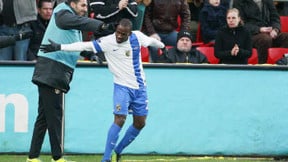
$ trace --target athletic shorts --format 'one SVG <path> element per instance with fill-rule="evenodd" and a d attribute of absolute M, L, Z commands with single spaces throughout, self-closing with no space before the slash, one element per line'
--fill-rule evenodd
<path fill-rule="evenodd" d="M 148 101 L 146 87 L 145 87 L 138 89 L 134 89 L 123 86 L 116 84 L 114 84 L 114 92 L 113 96 L 114 104 L 113 103 L 114 109 L 114 114 L 123 115 L 132 114 L 138 116 L 147 116 L 148 112 Z"/>

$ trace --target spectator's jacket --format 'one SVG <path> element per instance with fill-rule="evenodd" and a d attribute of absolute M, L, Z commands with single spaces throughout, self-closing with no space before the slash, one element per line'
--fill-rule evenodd
<path fill-rule="evenodd" d="M 32 31 L 33 31 L 33 35 L 30 39 L 29 46 L 28 50 L 27 55 L 28 60 L 32 60 L 36 59 L 37 53 L 38 51 L 42 40 L 47 27 L 49 22 L 49 20 L 46 20 L 42 19 L 40 15 L 38 13 L 37 20 L 35 21 L 33 21 L 30 23 Z"/>
<path fill-rule="evenodd" d="M 122 18 L 127 18 L 131 20 L 132 20 L 138 16 L 138 13 L 137 4 L 135 0 L 129 0 L 127 8 L 120 10 L 119 11 L 118 3 L 119 5 L 119 0 L 90 0 L 90 12 L 94 14 L 94 18 L 102 21 L 106 23 L 113 23 L 117 24 Z M 108 30 L 104 32 L 98 32 L 94 33 L 95 39 L 97 39 L 103 36 L 105 36 L 114 33 L 114 30 L 110 30 L 109 32 Z"/>
<path fill-rule="evenodd" d="M 252 54 L 252 49 L 251 36 L 247 29 L 241 25 L 236 28 L 231 29 L 227 27 L 227 26 L 220 29 L 219 30 L 216 36 L 215 44 L 214 47 L 214 51 L 215 55 L 219 60 L 220 58 L 220 63 L 227 64 L 246 64 L 248 63 L 248 59 Z M 239 47 L 239 52 L 237 56 L 231 56 L 231 51 L 236 43 Z"/>
<path fill-rule="evenodd" d="M 98 19 L 106 23 L 110 23 L 113 22 L 117 23 L 118 22 L 123 18 L 133 19 L 133 18 L 137 17 L 137 4 L 135 0 L 129 0 L 127 8 L 120 10 L 118 6 L 119 2 L 119 0 L 90 0 L 90 4 L 91 12 L 95 13 L 94 14 L 94 18 L 97 19 Z"/>
<path fill-rule="evenodd" d="M 179 28 L 183 29 L 190 30 L 190 13 L 189 6 L 186 0 L 153 0 L 149 6 L 147 6 L 145 13 L 143 27 L 144 32 L 149 36 L 156 33 L 169 33 L 177 29 L 178 28 L 178 24 L 177 19 L 179 15 L 181 18 L 181 27 Z"/>
<path fill-rule="evenodd" d="M 66 93 L 69 91 L 69 83 L 71 82 L 74 69 L 76 65 L 79 56 L 78 52 L 73 52 L 59 51 L 48 53 L 46 54 L 39 50 L 37 62 L 35 66 L 32 82 L 38 85 L 44 85 L 49 86 L 62 91 Z M 49 44 L 48 39 L 51 39 L 56 42 L 60 44 L 67 44 L 75 42 L 82 41 L 82 35 L 81 31 L 98 31 L 103 22 L 86 17 L 78 16 L 74 11 L 69 5 L 65 3 L 60 3 L 54 10 L 48 26 L 45 33 L 41 44 Z"/>
<path fill-rule="evenodd" d="M 273 28 L 277 28 L 280 32 L 280 20 L 279 15 L 275 6 L 273 2 L 273 0 L 262 0 L 263 5 L 262 9 L 262 13 L 256 3 L 252 0 L 234 0 L 233 4 L 233 8 L 234 7 L 240 10 L 240 13 L 245 25 L 252 35 L 258 34 L 260 31 L 260 27 L 265 27 L 272 26 Z"/>
<path fill-rule="evenodd" d="M 161 55 L 159 60 L 161 60 L 158 62 L 175 63 L 193 63 L 197 64 L 204 63 L 209 63 L 205 55 L 203 54 L 199 51 L 195 49 L 191 49 L 190 52 L 186 53 L 184 53 L 180 51 L 175 47 L 174 47 L 170 49 L 169 48 L 167 56 Z"/>
<path fill-rule="evenodd" d="M 219 28 L 223 27 L 226 23 L 226 15 L 227 9 L 222 5 L 216 6 L 218 7 L 213 6 L 207 2 L 206 2 L 200 12 L 199 18 L 201 29 L 201 33 L 203 41 L 206 43 L 210 42 L 215 40 L 216 34 Z"/>

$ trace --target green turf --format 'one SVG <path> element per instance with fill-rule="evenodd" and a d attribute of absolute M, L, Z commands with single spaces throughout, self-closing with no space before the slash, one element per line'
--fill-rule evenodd
<path fill-rule="evenodd" d="M 273 161 L 273 158 L 255 158 L 233 157 L 202 157 L 180 156 L 172 156 L 150 155 L 136 155 L 123 155 L 122 160 L 122 162 L 198 162 L 250 162 L 269 162 Z M 72 161 L 81 162 L 100 162 L 101 160 L 102 155 L 66 155 L 65 158 Z M 27 157 L 26 155 L 0 155 L 0 162 L 25 162 Z M 43 162 L 50 162 L 51 160 L 51 156 L 47 155 L 41 155 L 40 157 Z"/>

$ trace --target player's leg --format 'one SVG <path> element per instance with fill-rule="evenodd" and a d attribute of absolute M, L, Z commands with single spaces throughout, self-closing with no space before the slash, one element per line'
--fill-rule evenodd
<path fill-rule="evenodd" d="M 148 101 L 147 97 L 146 88 L 142 88 L 144 89 L 135 90 L 134 92 L 133 101 L 130 105 L 130 107 L 133 111 L 133 123 L 127 130 L 124 136 L 115 149 L 115 153 L 119 156 L 122 153 L 123 149 L 127 147 L 130 143 L 134 141 L 135 138 L 139 135 L 140 131 L 144 128 L 146 120 L 146 117 L 148 113 L 148 109 L 147 105 Z"/>
<path fill-rule="evenodd" d="M 127 147 L 129 144 L 133 142 L 136 137 L 137 137 L 144 126 L 145 126 L 146 116 L 133 116 L 133 123 L 127 130 L 124 136 L 115 149 L 115 153 L 119 155 L 118 156 L 122 153 L 123 149 Z"/>
<path fill-rule="evenodd" d="M 113 149 L 114 149 L 117 142 L 119 135 L 119 131 L 120 133 L 121 129 L 125 122 L 127 114 L 128 114 L 128 106 L 130 101 L 130 97 L 126 87 L 125 87 L 115 84 L 114 87 L 114 97 L 113 95 L 114 103 L 114 121 L 109 130 L 107 136 L 105 150 L 102 160 L 102 162 L 109 161 L 111 160 L 111 157 Z"/>

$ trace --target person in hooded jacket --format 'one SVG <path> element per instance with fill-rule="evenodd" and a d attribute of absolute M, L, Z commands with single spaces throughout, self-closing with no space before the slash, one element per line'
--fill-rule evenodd
<path fill-rule="evenodd" d="M 243 26 L 243 23 L 240 16 L 239 10 L 235 8 L 232 8 L 227 11 L 226 20 L 228 25 L 220 29 L 217 33 L 214 48 L 215 55 L 219 60 L 220 58 L 220 63 L 225 64 L 246 64 L 248 63 L 248 59 L 252 54 L 252 49 L 251 36 L 247 29 Z"/>

